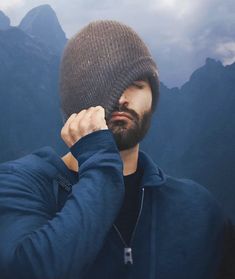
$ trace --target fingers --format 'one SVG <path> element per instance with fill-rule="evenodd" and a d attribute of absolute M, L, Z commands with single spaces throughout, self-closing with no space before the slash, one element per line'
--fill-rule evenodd
<path fill-rule="evenodd" d="M 72 145 L 82 137 L 94 131 L 99 130 L 108 129 L 105 118 L 105 111 L 103 107 L 101 106 L 97 106 L 95 107 L 91 107 L 87 109 L 81 110 L 78 114 L 74 113 L 70 116 L 63 127 L 61 131 L 61 136 L 62 138 L 69 147 Z"/>

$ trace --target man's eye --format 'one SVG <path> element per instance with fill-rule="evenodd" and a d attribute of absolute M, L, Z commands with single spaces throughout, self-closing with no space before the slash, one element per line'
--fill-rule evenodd
<path fill-rule="evenodd" d="M 145 87 L 141 84 L 138 84 L 134 82 L 134 83 L 131 84 L 131 86 L 133 86 L 139 89 L 143 89 Z"/>

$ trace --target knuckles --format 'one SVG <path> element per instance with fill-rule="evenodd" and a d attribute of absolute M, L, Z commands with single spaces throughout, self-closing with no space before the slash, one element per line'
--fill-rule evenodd
<path fill-rule="evenodd" d="M 79 124 L 79 129 L 82 130 L 86 130 L 88 126 L 87 123 L 88 125 L 87 121 L 83 120 L 81 120 Z"/>
<path fill-rule="evenodd" d="M 79 125 L 75 122 L 71 122 L 69 126 L 69 130 L 73 131 L 77 130 L 78 126 Z"/>
<path fill-rule="evenodd" d="M 105 111 L 103 107 L 99 105 L 100 106 L 91 107 L 82 110 L 78 113 L 73 113 L 70 117 L 70 123 L 69 123 L 62 128 L 60 132 L 61 136 L 62 139 L 70 146 L 73 142 L 76 139 L 80 138 L 93 131 L 95 131 L 99 130 L 103 128 L 107 128 L 106 122 L 104 117 L 104 113 Z M 72 143 L 71 142 L 72 139 Z"/>
<path fill-rule="evenodd" d="M 64 138 L 65 134 L 63 130 L 63 128 L 60 133 L 61 137 Z"/>

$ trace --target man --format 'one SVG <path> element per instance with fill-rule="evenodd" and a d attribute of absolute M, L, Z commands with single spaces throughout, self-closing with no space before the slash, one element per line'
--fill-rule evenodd
<path fill-rule="evenodd" d="M 153 162 L 149 155 L 139 149 L 139 143 L 147 133 L 159 97 L 159 79 L 156 66 L 147 47 L 137 34 L 129 27 L 115 21 L 95 21 L 85 27 L 69 41 L 64 53 L 61 65 L 61 104 L 64 122 L 61 132 L 61 137 L 70 149 L 61 159 L 51 147 L 44 147 L 18 160 L 4 163 L 0 167 L 0 240 L 0 270 L 3 278 L 74 279 L 152 279 L 215 278 L 220 263 L 224 225 L 224 218 L 218 205 L 205 188 L 188 179 L 179 179 L 168 176 Z"/>

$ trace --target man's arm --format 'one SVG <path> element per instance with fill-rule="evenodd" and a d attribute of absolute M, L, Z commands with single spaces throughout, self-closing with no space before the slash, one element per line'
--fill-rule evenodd
<path fill-rule="evenodd" d="M 86 267 L 92 262 L 102 246 L 104 238 L 112 225 L 120 207 L 124 193 L 123 170 L 122 161 L 111 131 L 103 130 L 92 133 L 81 139 L 71 147 L 71 151 L 79 163 L 79 182 L 73 186 L 72 192 L 61 211 L 54 216 L 50 216 L 49 210 L 43 200 L 31 190 L 21 173 L 17 172 L 13 169 L 7 172 L 0 169 L 0 271 L 6 278 L 39 279 L 81 278 Z"/>

